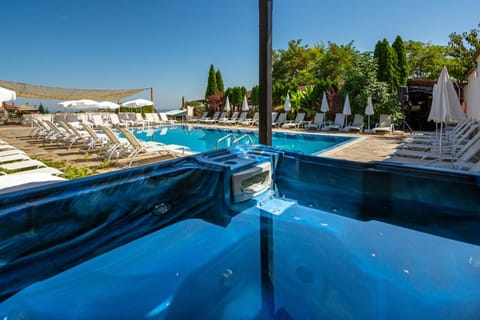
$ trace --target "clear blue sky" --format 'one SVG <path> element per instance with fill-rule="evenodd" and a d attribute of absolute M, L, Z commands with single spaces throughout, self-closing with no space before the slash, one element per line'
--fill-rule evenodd
<path fill-rule="evenodd" d="M 154 87 L 156 109 L 169 109 L 180 106 L 182 95 L 187 100 L 203 98 L 210 64 L 221 71 L 226 86 L 244 86 L 249 89 L 258 83 L 258 0 L 213 0 L 209 1 L 137 0 L 2 0 L 0 14 L 0 79 L 34 84 L 72 88 L 120 89 L 125 88 Z M 480 0 L 430 0 L 418 1 L 342 0 L 332 1 L 310 0 L 273 0 L 273 49 L 286 48 L 289 40 L 302 38 L 304 44 L 326 43 L 330 41 L 343 45 L 354 39 L 355 47 L 362 51 L 373 51 L 376 42 L 384 38 L 392 42 L 398 34 L 405 40 L 413 40 L 445 45 L 451 32 L 461 33 L 476 28 L 480 20 Z M 57 101 L 43 102 L 47 107 L 56 105 Z M 138 97 L 149 99 L 149 93 L 145 92 Z M 17 99 L 17 105 L 25 100 Z"/>

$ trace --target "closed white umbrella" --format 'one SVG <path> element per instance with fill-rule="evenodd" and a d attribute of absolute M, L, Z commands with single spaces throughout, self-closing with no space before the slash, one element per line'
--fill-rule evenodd
<path fill-rule="evenodd" d="M 224 112 L 227 112 L 227 116 L 230 113 L 231 109 L 231 105 L 229 101 L 229 97 L 227 95 L 224 109 Z"/>
<path fill-rule="evenodd" d="M 245 95 L 243 100 L 242 107 L 242 111 L 249 111 L 249 107 L 247 99 L 247 96 Z"/>
<path fill-rule="evenodd" d="M 291 110 L 291 104 L 289 94 L 287 93 L 284 106 L 284 111 L 288 112 L 289 111 Z"/>
<path fill-rule="evenodd" d="M 368 119 L 368 130 L 370 130 L 370 116 L 374 114 L 373 103 L 372 104 L 372 99 L 373 98 L 369 97 L 367 99 L 367 106 L 365 110 L 365 114 L 367 115 Z"/>
<path fill-rule="evenodd" d="M 2 87 L 0 87 L 0 105 L 2 102 L 9 101 L 14 101 L 16 98 L 16 92 Z"/>
<path fill-rule="evenodd" d="M 349 123 L 348 122 L 348 116 L 351 115 L 351 108 L 349 100 L 349 96 L 347 93 L 345 100 L 343 109 L 342 113 L 345 115 L 345 124 Z"/>
<path fill-rule="evenodd" d="M 327 100 L 325 92 L 323 94 L 321 107 L 320 111 L 325 113 L 326 112 L 330 111 L 329 110 L 328 100 Z"/>
<path fill-rule="evenodd" d="M 456 91 L 450 78 L 446 67 L 444 67 L 441 72 L 436 85 L 433 90 L 432 103 L 431 109 L 428 117 L 428 121 L 435 121 L 436 123 L 440 123 L 440 139 L 439 143 L 440 151 L 440 157 L 442 152 L 442 138 L 443 124 L 444 122 L 448 123 L 461 121 L 465 119 L 465 115 L 461 107 Z"/>
<path fill-rule="evenodd" d="M 289 94 L 287 93 L 284 106 L 284 110 L 285 112 L 289 112 L 291 109 L 291 104 Z"/>

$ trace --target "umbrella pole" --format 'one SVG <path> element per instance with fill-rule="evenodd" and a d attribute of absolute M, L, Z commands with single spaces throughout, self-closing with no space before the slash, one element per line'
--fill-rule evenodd
<path fill-rule="evenodd" d="M 440 133 L 439 148 L 440 150 L 439 151 L 440 153 L 439 156 L 440 161 L 442 157 L 442 138 L 443 126 L 443 122 L 442 120 L 440 127 Z"/>
<path fill-rule="evenodd" d="M 370 130 L 370 115 L 368 115 L 368 130 Z"/>

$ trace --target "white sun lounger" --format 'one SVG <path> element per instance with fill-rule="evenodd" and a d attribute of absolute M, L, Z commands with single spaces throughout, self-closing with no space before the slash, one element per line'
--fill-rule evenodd
<path fill-rule="evenodd" d="M 2 164 L 0 164 L 0 168 L 4 169 L 5 170 L 22 170 L 30 168 L 38 168 L 45 167 L 47 166 L 43 163 L 37 160 L 28 160 L 24 161 L 20 161 Z"/>
<path fill-rule="evenodd" d="M 184 154 L 188 147 L 174 144 L 164 144 L 156 142 L 141 142 L 128 130 L 123 128 L 119 128 L 120 132 L 124 134 L 126 139 L 133 149 L 133 151 L 129 155 L 130 159 L 129 168 L 135 159 L 140 153 L 144 153 L 148 154 L 157 153 L 159 154 L 164 153 L 176 157 L 178 153 Z"/>
<path fill-rule="evenodd" d="M 27 155 L 23 154 L 11 154 L 13 155 L 9 155 L 0 157 L 0 163 L 5 163 L 17 161 L 31 160 Z"/>
<path fill-rule="evenodd" d="M 25 156 L 25 152 L 22 151 L 17 149 L 12 149 L 10 150 L 0 151 L 0 157 L 11 156 L 9 155 L 24 154 Z"/>
<path fill-rule="evenodd" d="M 4 193 L 27 189 L 38 186 L 66 181 L 66 179 L 46 173 L 35 173 L 27 172 L 21 175 L 16 175 L 13 177 L 10 175 L 6 175 L 0 176 L 0 193 Z"/>

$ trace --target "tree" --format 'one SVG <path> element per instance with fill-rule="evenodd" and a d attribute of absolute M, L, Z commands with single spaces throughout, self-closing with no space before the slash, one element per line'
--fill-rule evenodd
<path fill-rule="evenodd" d="M 408 75 L 409 75 L 407 56 L 406 52 L 406 48 L 402 38 L 398 35 L 393 43 L 392 47 L 396 56 L 397 66 L 398 81 L 398 85 L 402 86 L 407 84 Z"/>
<path fill-rule="evenodd" d="M 208 97 L 218 92 L 218 89 L 216 79 L 216 73 L 213 64 L 210 65 L 208 80 L 205 96 L 205 98 L 208 102 Z"/>
<path fill-rule="evenodd" d="M 410 71 L 410 77 L 429 79 L 437 79 L 444 65 L 451 69 L 452 59 L 447 59 L 448 48 L 444 46 L 429 44 L 410 40 L 406 42 L 406 50 L 408 63 Z"/>
<path fill-rule="evenodd" d="M 388 84 L 377 79 L 377 70 L 378 66 L 370 54 L 367 52 L 360 55 L 353 67 L 353 71 L 351 75 L 347 80 L 343 88 L 343 95 L 349 94 L 350 98 L 352 113 L 364 114 L 365 108 L 367 104 L 367 98 L 372 97 L 375 113 L 372 119 L 374 123 L 378 118 L 381 113 L 392 114 L 394 121 L 400 122 L 403 118 L 403 114 L 400 105 L 397 100 L 397 95 L 394 93 L 390 93 L 390 89 Z"/>
<path fill-rule="evenodd" d="M 250 101 L 252 105 L 258 106 L 260 102 L 259 99 L 259 86 L 257 85 L 253 87 L 252 86 L 250 97 Z"/>
<path fill-rule="evenodd" d="M 44 114 L 45 112 L 45 110 L 42 104 L 43 103 L 40 103 L 38 109 L 37 109 L 40 114 Z"/>
<path fill-rule="evenodd" d="M 246 95 L 247 91 L 245 87 L 232 87 L 227 89 L 225 92 L 225 96 L 230 98 L 229 99 L 230 103 L 234 106 L 241 106 L 243 102 L 243 97 Z"/>
<path fill-rule="evenodd" d="M 215 111 L 219 111 L 222 105 L 223 107 L 224 103 L 224 94 L 221 92 L 217 92 L 207 97 L 208 102 L 210 107 L 211 108 Z"/>
<path fill-rule="evenodd" d="M 375 47 L 374 58 L 377 63 L 378 67 L 377 72 L 377 79 L 380 81 L 386 82 L 390 87 L 391 92 L 396 92 L 398 89 L 398 80 L 397 65 L 396 56 L 392 48 L 389 44 L 388 40 L 384 38 L 383 41 L 378 41 Z"/>
<path fill-rule="evenodd" d="M 287 92 L 296 90 L 301 86 L 315 84 L 317 80 L 315 72 L 315 67 L 318 60 L 321 56 L 324 48 L 318 45 L 311 47 L 301 44 L 302 40 L 298 39 L 289 41 L 288 45 L 288 49 L 281 49 L 274 51 L 272 59 L 273 63 L 272 79 L 273 103 L 277 104 L 281 103 Z"/>
<path fill-rule="evenodd" d="M 480 41 L 478 33 L 479 33 L 480 23 L 477 28 L 461 34 L 454 32 L 449 35 L 448 52 L 455 62 L 449 67 L 449 74 L 457 80 L 461 80 L 465 79 L 465 76 L 470 69 L 475 66 L 475 62 L 473 60 L 473 56 L 476 51 L 480 49 Z"/>
<path fill-rule="evenodd" d="M 217 92 L 224 93 L 225 89 L 224 88 L 224 84 L 222 76 L 220 70 L 217 70 L 216 75 Z"/>

